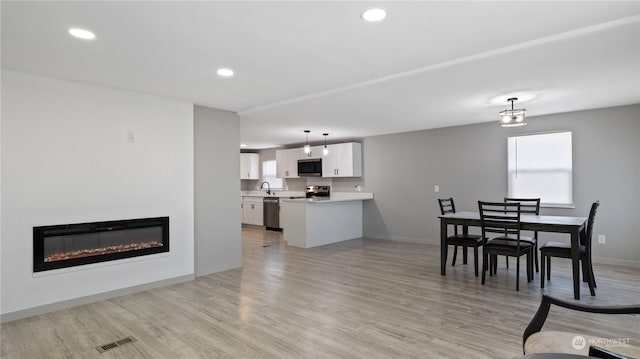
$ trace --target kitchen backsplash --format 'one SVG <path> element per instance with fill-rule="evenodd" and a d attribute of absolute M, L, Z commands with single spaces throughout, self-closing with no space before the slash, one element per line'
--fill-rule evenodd
<path fill-rule="evenodd" d="M 284 179 L 283 183 L 287 187 L 286 190 L 291 191 L 304 191 L 307 185 L 326 185 L 331 186 L 331 191 L 342 192 L 358 192 L 357 188 L 360 187 L 361 191 L 365 192 L 364 185 L 364 177 L 328 178 L 316 178 L 308 177 L 310 178 Z M 257 190 L 262 180 L 241 180 L 241 190 L 246 191 L 250 191 Z"/>

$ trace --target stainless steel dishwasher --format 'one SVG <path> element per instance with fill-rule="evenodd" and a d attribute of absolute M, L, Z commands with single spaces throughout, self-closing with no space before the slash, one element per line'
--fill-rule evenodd
<path fill-rule="evenodd" d="M 264 197 L 263 203 L 264 205 L 263 215 L 264 225 L 267 230 L 281 230 L 279 223 L 279 197 Z"/>

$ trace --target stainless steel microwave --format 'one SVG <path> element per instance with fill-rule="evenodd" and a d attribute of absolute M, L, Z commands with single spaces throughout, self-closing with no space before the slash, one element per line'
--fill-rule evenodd
<path fill-rule="evenodd" d="M 298 160 L 298 176 L 303 177 L 322 177 L 322 159 L 304 159 L 302 160 Z"/>

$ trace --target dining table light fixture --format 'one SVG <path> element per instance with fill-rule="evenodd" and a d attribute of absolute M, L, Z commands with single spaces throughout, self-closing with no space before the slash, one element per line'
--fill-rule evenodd
<path fill-rule="evenodd" d="M 500 124 L 501 127 L 510 127 L 523 126 L 527 124 L 525 119 L 526 109 L 514 109 L 514 102 L 518 100 L 517 96 L 509 99 L 507 101 L 511 102 L 511 109 L 506 109 L 500 112 L 499 113 L 501 119 Z"/>
<path fill-rule="evenodd" d="M 322 152 L 324 156 L 327 156 L 329 154 L 329 150 L 327 146 L 327 139 L 328 133 L 323 133 L 324 139 L 324 147 Z"/>
<path fill-rule="evenodd" d="M 304 131 L 306 134 L 306 143 L 304 147 L 304 153 L 306 154 L 310 154 L 311 152 L 311 148 L 309 144 L 308 138 L 310 131 L 311 130 L 304 130 Z"/>

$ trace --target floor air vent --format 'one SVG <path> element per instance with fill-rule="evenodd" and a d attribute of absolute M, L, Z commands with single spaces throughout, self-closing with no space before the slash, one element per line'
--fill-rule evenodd
<path fill-rule="evenodd" d="M 101 353 L 102 353 L 120 346 L 136 341 L 136 339 L 132 337 L 127 337 L 117 341 L 102 345 L 96 347 L 97 351 Z"/>

